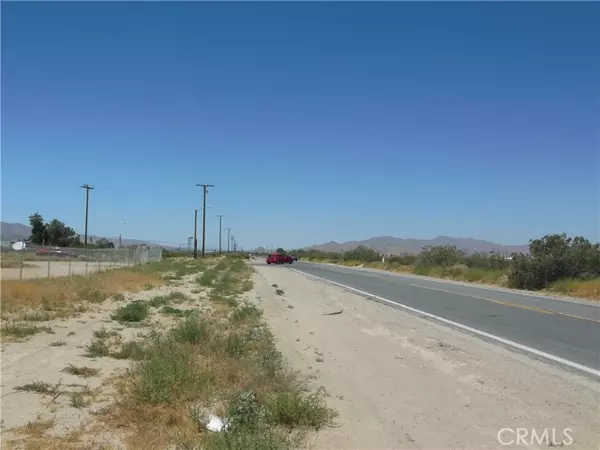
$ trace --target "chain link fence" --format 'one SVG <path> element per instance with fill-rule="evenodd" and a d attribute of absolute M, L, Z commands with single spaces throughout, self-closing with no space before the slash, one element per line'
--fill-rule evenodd
<path fill-rule="evenodd" d="M 4 247 L 1 255 L 2 279 L 19 279 L 48 278 L 60 276 L 85 275 L 95 272 L 134 266 L 162 260 L 162 249 L 149 247 L 144 245 L 135 247 L 96 249 L 70 248 L 33 246 L 28 245 L 24 250 L 16 250 Z"/>

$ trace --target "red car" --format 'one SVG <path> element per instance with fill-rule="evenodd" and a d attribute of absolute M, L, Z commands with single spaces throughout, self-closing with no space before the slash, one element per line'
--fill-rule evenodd
<path fill-rule="evenodd" d="M 291 256 L 283 254 L 275 253 L 270 255 L 269 255 L 266 260 L 267 264 L 282 264 L 287 263 L 292 264 L 293 260 Z"/>

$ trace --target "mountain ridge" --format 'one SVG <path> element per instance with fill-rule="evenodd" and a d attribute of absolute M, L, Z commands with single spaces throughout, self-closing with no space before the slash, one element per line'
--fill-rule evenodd
<path fill-rule="evenodd" d="M 529 245 L 504 245 L 485 240 L 470 238 L 459 238 L 441 235 L 431 239 L 400 238 L 391 236 L 379 236 L 359 241 L 350 241 L 339 243 L 335 241 L 331 241 L 321 244 L 312 246 L 307 248 L 329 252 L 340 252 L 352 250 L 359 246 L 363 246 L 377 251 L 381 253 L 395 255 L 419 253 L 424 246 L 452 245 L 469 253 L 483 252 L 487 253 L 493 251 L 500 253 L 529 253 Z"/>

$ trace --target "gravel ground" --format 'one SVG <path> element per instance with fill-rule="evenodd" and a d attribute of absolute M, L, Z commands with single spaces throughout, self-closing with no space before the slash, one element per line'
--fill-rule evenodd
<path fill-rule="evenodd" d="M 102 305 L 92 305 L 90 310 L 75 317 L 39 323 L 52 329 L 52 334 L 41 332 L 22 342 L 4 343 L 2 347 L 1 399 L 2 437 L 2 446 L 19 435 L 12 431 L 27 424 L 52 420 L 54 424 L 49 434 L 64 436 L 81 430 L 85 433 L 94 427 L 94 414 L 111 405 L 114 400 L 114 389 L 107 381 L 126 370 L 131 364 L 131 360 L 121 360 L 108 357 L 90 358 L 85 356 L 87 345 L 92 341 L 95 331 L 102 329 L 116 333 L 123 342 L 137 339 L 151 331 L 165 329 L 172 326 L 173 318 L 153 312 L 146 327 L 128 327 L 110 319 L 116 309 L 134 300 L 147 300 L 158 295 L 164 295 L 176 290 L 189 295 L 196 285 L 188 282 L 175 287 L 166 286 L 138 293 L 128 293 L 122 301 L 107 300 Z M 95 449 L 125 449 L 119 433 L 108 429 L 106 436 L 90 433 L 86 448 Z M 20 391 L 18 387 L 37 382 L 47 383 L 63 393 L 55 398 L 50 394 L 42 394 L 35 392 Z M 93 402 L 84 408 L 74 407 L 71 403 L 71 394 L 88 390 L 94 391 Z M 99 370 L 98 375 L 88 378 L 65 373 L 64 368 L 70 365 L 83 366 Z M 192 301 L 177 306 L 184 309 L 197 308 L 201 301 L 197 294 Z"/>

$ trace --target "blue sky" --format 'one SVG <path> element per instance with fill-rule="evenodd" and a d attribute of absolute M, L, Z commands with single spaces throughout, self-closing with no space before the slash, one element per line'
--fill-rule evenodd
<path fill-rule="evenodd" d="M 193 209 L 202 207 L 200 183 L 215 184 L 208 197 L 207 245 L 216 245 L 219 213 L 245 248 L 264 245 L 291 247 L 385 235 L 428 239 L 439 235 L 482 238 L 505 244 L 519 244 L 547 233 L 559 232 L 599 239 L 600 4 L 596 3 L 211 3 L 128 2 L 2 3 L 2 221 L 26 223 L 29 214 L 38 211 L 48 220 L 56 217 L 82 232 L 84 220 L 84 183 L 92 184 L 89 232 L 93 234 L 183 243 L 193 232 Z"/>

